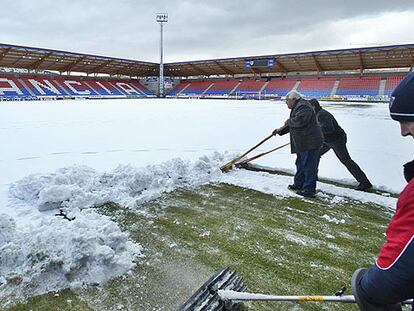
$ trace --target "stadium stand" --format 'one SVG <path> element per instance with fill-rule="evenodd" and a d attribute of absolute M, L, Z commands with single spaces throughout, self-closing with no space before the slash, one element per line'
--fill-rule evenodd
<path fill-rule="evenodd" d="M 331 95 L 336 79 L 336 77 L 324 77 L 320 78 L 316 77 L 307 77 L 302 79 L 299 85 L 297 90 L 302 94 L 308 97 L 317 98 L 329 96 Z"/>
<path fill-rule="evenodd" d="M 379 95 L 379 89 L 381 78 L 378 76 L 369 76 L 367 77 L 344 77 L 340 79 L 339 85 L 335 95 L 354 95 L 365 96 L 370 95 L 372 96 Z"/>
<path fill-rule="evenodd" d="M 154 96 L 154 93 L 147 89 L 137 81 L 131 80 L 115 80 L 113 79 L 108 81 L 96 78 L 97 79 L 83 77 L 59 76 L 54 77 L 45 75 L 17 75 L 2 73 L 0 75 L 0 99 L 32 99 L 49 97 L 62 98 L 67 98 L 86 97 L 90 98 L 97 97 L 123 97 L 128 96 L 141 97 Z"/>
<path fill-rule="evenodd" d="M 313 51 L 273 55 L 214 59 L 166 63 L 163 68 L 164 88 L 159 86 L 160 64 L 126 59 L 24 46 L 20 46 L 0 43 L 0 100 L 80 98 L 145 97 L 160 96 L 180 96 L 245 98 L 255 98 L 259 99 L 284 97 L 290 90 L 296 89 L 307 97 L 316 97 L 324 100 L 363 101 L 387 101 L 394 87 L 408 72 L 413 71 L 413 60 L 414 44 L 406 44 L 320 51 Z M 73 72 L 74 76 L 61 74 Z"/>
<path fill-rule="evenodd" d="M 263 79 L 258 80 L 250 79 L 238 80 L 240 79 L 233 79 L 204 81 L 190 81 L 184 80 L 179 83 L 170 91 L 168 95 L 173 96 L 178 94 L 187 96 L 198 95 L 203 97 L 228 96 L 239 98 L 254 97 L 261 98 L 284 97 L 291 90 L 296 89 L 307 98 L 329 98 L 336 95 L 336 99 L 345 98 L 375 96 L 384 95 L 389 96 L 392 90 L 402 80 L 403 76 L 395 76 L 383 77 L 379 76 L 328 76 L 322 77 L 310 76 L 290 78 L 271 78 L 268 82 Z M 384 85 L 385 89 L 381 94 L 381 84 Z"/>
<path fill-rule="evenodd" d="M 280 78 L 271 78 L 270 81 L 263 79 L 257 80 L 253 79 L 199 80 L 183 80 L 167 93 L 171 96 L 182 95 L 186 96 L 209 97 L 261 98 L 275 98 L 284 97 L 291 89 L 296 89 L 308 98 L 341 99 L 350 99 L 354 97 L 365 98 L 370 96 L 386 98 L 403 78 L 403 74 L 394 74 L 387 76 L 333 76 L 317 77 L 311 76 Z M 11 100 L 52 98 L 98 98 L 151 97 L 156 95 L 137 80 L 120 80 L 95 77 L 64 76 L 39 74 L 40 75 L 14 73 L 0 73 L 0 99 Z"/>

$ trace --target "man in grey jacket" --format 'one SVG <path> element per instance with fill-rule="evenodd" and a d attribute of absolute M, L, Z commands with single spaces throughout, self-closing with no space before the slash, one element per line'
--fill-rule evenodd
<path fill-rule="evenodd" d="M 351 157 L 346 146 L 347 140 L 347 136 L 344 130 L 339 125 L 333 115 L 321 107 L 319 103 L 316 99 L 311 99 L 309 102 L 313 107 L 322 130 L 324 138 L 324 142 L 320 152 L 321 156 L 332 149 L 340 161 L 348 170 L 351 174 L 359 183 L 355 190 L 365 191 L 373 187 L 368 179 L 366 175 L 358 165 Z"/>
<path fill-rule="evenodd" d="M 274 130 L 272 135 L 282 135 L 290 133 L 291 149 L 291 153 L 297 154 L 296 165 L 296 173 L 294 177 L 294 183 L 287 188 L 295 191 L 299 194 L 306 197 L 314 197 L 316 192 L 316 186 L 318 166 L 320 157 L 320 149 L 323 143 L 323 137 L 321 129 L 317 121 L 315 112 L 309 102 L 302 98 L 302 95 L 296 91 L 290 91 L 286 97 L 286 103 L 289 109 L 291 109 L 290 116 L 283 127 Z"/>

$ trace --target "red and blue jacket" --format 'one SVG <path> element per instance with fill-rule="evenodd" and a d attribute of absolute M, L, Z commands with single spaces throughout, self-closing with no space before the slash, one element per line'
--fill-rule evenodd
<path fill-rule="evenodd" d="M 414 247 L 414 243 L 412 243 L 414 236 L 414 179 L 411 180 L 401 193 L 397 202 L 397 206 L 396 211 L 390 222 L 386 232 L 386 243 L 383 245 L 376 262 L 377 267 L 383 270 L 387 270 L 391 268 L 405 252 L 408 247 Z M 413 259 L 413 265 L 414 263 L 414 257 Z"/>

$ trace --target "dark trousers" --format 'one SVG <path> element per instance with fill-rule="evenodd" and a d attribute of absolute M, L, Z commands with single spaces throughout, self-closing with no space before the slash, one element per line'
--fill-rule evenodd
<path fill-rule="evenodd" d="M 296 166 L 296 173 L 294 177 L 294 185 L 300 189 L 304 191 L 315 193 L 316 191 L 316 185 L 318 168 L 320 157 L 319 149 L 312 149 L 297 153 Z"/>
<path fill-rule="evenodd" d="M 414 298 L 414 240 L 412 240 L 397 261 L 387 270 L 381 270 L 375 265 L 369 268 L 361 280 L 360 286 L 366 299 L 373 304 L 388 305 Z"/>
<path fill-rule="evenodd" d="M 345 139 L 336 141 L 332 143 L 323 142 L 324 143 L 320 151 L 320 155 L 323 155 L 331 149 L 332 149 L 340 161 L 348 170 L 355 179 L 360 183 L 368 181 L 368 178 L 355 161 L 352 160 L 346 146 L 346 136 Z"/>

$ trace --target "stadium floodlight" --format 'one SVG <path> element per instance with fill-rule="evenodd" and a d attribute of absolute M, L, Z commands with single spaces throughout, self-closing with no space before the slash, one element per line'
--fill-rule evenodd
<path fill-rule="evenodd" d="M 164 84 L 163 67 L 164 69 L 163 62 L 163 24 L 167 22 L 168 22 L 168 13 L 157 13 L 156 16 L 156 21 L 161 24 L 160 25 L 160 34 L 161 32 L 160 41 L 160 60 L 159 81 L 159 97 L 163 97 L 164 95 Z"/>
<path fill-rule="evenodd" d="M 156 17 L 156 21 L 159 22 L 164 23 L 162 22 L 167 22 L 168 20 L 168 13 L 157 13 Z"/>

